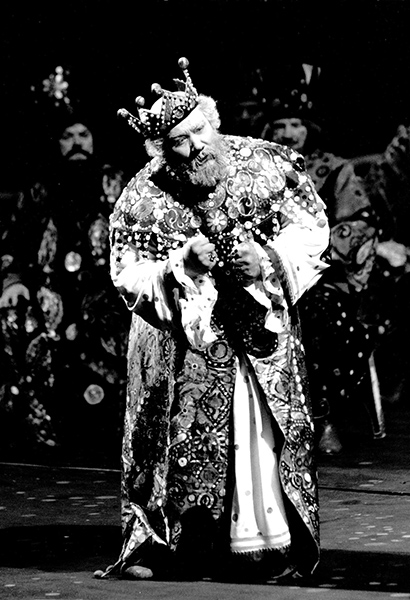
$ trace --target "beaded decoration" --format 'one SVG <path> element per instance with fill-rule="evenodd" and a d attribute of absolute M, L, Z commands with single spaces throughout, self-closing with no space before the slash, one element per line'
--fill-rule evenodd
<path fill-rule="evenodd" d="M 159 84 L 153 84 L 151 90 L 162 99 L 160 113 L 158 113 L 142 108 L 145 104 L 145 100 L 142 96 L 138 96 L 135 101 L 140 108 L 138 110 L 138 117 L 133 115 L 123 108 L 119 109 L 118 115 L 127 119 L 129 125 L 133 128 L 145 138 L 153 140 L 162 136 L 187 117 L 190 113 L 198 104 L 198 93 L 192 83 L 188 70 L 189 62 L 186 58 L 182 57 L 178 62 L 179 67 L 183 70 L 185 77 L 185 82 L 178 79 L 174 79 L 178 92 L 165 91 Z"/>
<path fill-rule="evenodd" d="M 49 75 L 48 78 L 43 79 L 40 85 L 31 85 L 30 89 L 34 96 L 34 104 L 43 104 L 44 101 L 57 108 L 64 107 L 68 112 L 73 112 L 73 104 L 72 99 L 69 94 L 69 83 L 68 79 L 70 75 L 69 70 L 65 69 L 61 66 L 57 66 L 54 72 Z"/>
<path fill-rule="evenodd" d="M 117 254 L 116 259 L 120 262 L 123 254 L 130 244 L 136 249 L 140 258 L 166 260 L 170 249 L 181 247 L 190 237 L 202 233 L 215 243 L 219 267 L 226 263 L 234 245 L 245 240 L 253 239 L 263 245 L 278 234 L 280 227 L 280 220 L 287 219 L 293 222 L 300 222 L 305 211 L 319 218 L 319 227 L 322 212 L 325 226 L 324 206 L 314 190 L 313 184 L 298 164 L 299 155 L 293 151 L 265 141 L 233 136 L 224 136 L 228 149 L 228 161 L 231 166 L 228 176 L 221 181 L 204 201 L 188 207 L 178 198 L 173 197 L 156 186 L 152 179 L 161 167 L 161 161 L 154 159 L 143 168 L 131 181 L 118 201 L 110 218 Z"/>

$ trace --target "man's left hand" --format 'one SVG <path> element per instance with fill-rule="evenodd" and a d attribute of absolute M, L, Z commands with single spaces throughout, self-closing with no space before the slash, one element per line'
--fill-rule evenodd
<path fill-rule="evenodd" d="M 240 276 L 241 281 L 246 285 L 248 285 L 255 281 L 260 275 L 261 271 L 259 257 L 253 245 L 248 242 L 244 242 L 234 247 L 231 256 L 231 263 Z"/>

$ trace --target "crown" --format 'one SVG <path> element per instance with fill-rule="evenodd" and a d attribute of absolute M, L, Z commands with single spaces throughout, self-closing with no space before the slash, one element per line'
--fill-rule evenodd
<path fill-rule="evenodd" d="M 161 106 L 160 113 L 142 108 L 145 104 L 145 100 L 142 96 L 138 96 L 135 101 L 140 108 L 138 110 L 138 116 L 134 116 L 124 108 L 118 110 L 117 114 L 127 120 L 129 125 L 132 127 L 145 138 L 150 139 L 155 139 L 163 136 L 171 129 L 187 117 L 190 113 L 198 104 L 198 93 L 193 85 L 188 70 L 189 62 L 184 56 L 178 60 L 178 64 L 184 73 L 185 81 L 178 79 L 173 80 L 177 88 L 176 92 L 165 90 L 158 84 L 154 83 L 151 87 L 151 91 L 161 98 Z"/>

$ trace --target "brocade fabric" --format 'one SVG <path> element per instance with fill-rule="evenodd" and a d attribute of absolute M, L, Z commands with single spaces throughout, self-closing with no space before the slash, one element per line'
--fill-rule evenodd
<path fill-rule="evenodd" d="M 302 156 L 279 145 L 255 139 L 223 136 L 229 163 L 228 173 L 208 196 L 187 197 L 176 187 L 167 187 L 166 165 L 155 158 L 132 179 L 118 200 L 110 220 L 112 251 L 112 278 L 133 313 L 129 342 L 129 377 L 123 446 L 122 515 L 124 542 L 119 559 L 105 574 L 118 573 L 137 560 L 146 542 L 153 539 L 176 551 L 184 534 L 181 522 L 192 507 L 206 508 L 222 532 L 228 532 L 234 484 L 233 467 L 233 403 L 238 356 L 245 354 L 259 390 L 265 401 L 278 439 L 278 468 L 283 493 L 298 525 L 290 527 L 299 572 L 313 571 L 319 557 L 319 526 L 317 480 L 314 456 L 314 432 L 296 302 L 318 279 L 327 265 L 321 258 L 329 242 L 329 231 L 323 205 L 305 171 Z M 193 235 L 204 234 L 215 244 L 219 262 L 212 272 L 193 282 L 181 276 L 182 247 Z M 257 289 L 243 286 L 228 257 L 234 244 L 245 240 L 256 245 L 261 251 L 262 279 Z M 192 330 L 210 329 L 210 335 L 192 335 Z M 182 316 L 186 305 L 193 305 L 187 318 Z"/>

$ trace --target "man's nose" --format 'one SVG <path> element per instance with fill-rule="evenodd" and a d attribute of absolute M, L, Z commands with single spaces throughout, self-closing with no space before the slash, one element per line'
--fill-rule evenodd
<path fill-rule="evenodd" d="M 191 149 L 196 151 L 199 152 L 203 149 L 205 145 L 201 139 L 199 135 L 192 134 L 190 139 Z"/>
<path fill-rule="evenodd" d="M 289 139 L 293 137 L 293 127 L 290 125 L 286 125 L 285 131 L 284 134 L 285 138 Z"/>
<path fill-rule="evenodd" d="M 75 133 L 73 140 L 73 145 L 80 146 L 84 145 L 83 144 L 83 140 L 82 137 L 76 134 Z"/>

